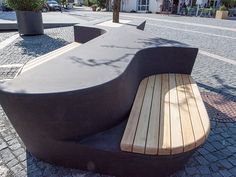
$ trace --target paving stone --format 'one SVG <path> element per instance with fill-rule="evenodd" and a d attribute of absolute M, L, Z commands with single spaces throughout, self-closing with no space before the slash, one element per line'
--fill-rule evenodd
<path fill-rule="evenodd" d="M 233 175 L 233 177 L 236 176 L 236 167 L 233 168 L 228 171 Z"/>
<path fill-rule="evenodd" d="M 27 160 L 25 160 L 21 162 L 22 166 L 26 169 L 27 165 Z"/>
<path fill-rule="evenodd" d="M 5 141 L 9 141 L 15 138 L 15 135 L 12 135 L 11 133 L 11 135 L 4 137 Z"/>
<path fill-rule="evenodd" d="M 219 173 L 214 173 L 213 172 L 212 177 L 224 177 Z"/>
<path fill-rule="evenodd" d="M 218 171 L 223 170 L 223 168 L 219 163 L 211 163 L 210 166 L 211 171 L 216 172 L 220 172 Z"/>
<path fill-rule="evenodd" d="M 0 156 L 1 156 L 4 163 L 7 163 L 14 158 L 14 157 L 10 150 L 7 148 L 8 149 L 4 149 L 0 151 Z"/>
<path fill-rule="evenodd" d="M 228 157 L 229 156 L 219 151 L 217 151 L 213 153 L 215 157 L 216 156 L 218 159 L 219 160 L 220 160 L 224 159 Z"/>
<path fill-rule="evenodd" d="M 228 160 L 232 165 L 236 166 L 236 158 L 232 156 L 233 157 L 228 158 Z"/>
<path fill-rule="evenodd" d="M 0 151 L 6 148 L 7 148 L 7 144 L 4 142 L 3 141 L 0 145 Z"/>
<path fill-rule="evenodd" d="M 203 156 L 200 156 L 196 157 L 196 159 L 199 163 L 201 165 L 208 165 L 209 163 Z"/>
<path fill-rule="evenodd" d="M 235 153 L 236 153 L 236 147 L 232 146 L 228 146 L 227 148 L 230 152 Z"/>
<path fill-rule="evenodd" d="M 212 152 L 216 151 L 215 147 L 208 143 L 205 143 L 203 147 L 207 150 L 207 151 Z"/>
<path fill-rule="evenodd" d="M 209 153 L 205 148 L 201 147 L 202 148 L 198 149 L 198 152 L 202 155 L 204 156 L 205 155 Z"/>
<path fill-rule="evenodd" d="M 18 144 L 19 143 L 17 139 L 15 139 L 17 138 L 13 139 L 7 142 L 9 144 L 7 145 L 11 145 L 10 146 L 14 144 Z"/>
<path fill-rule="evenodd" d="M 24 153 L 25 153 L 25 149 L 21 147 L 18 149 L 13 151 L 13 153 L 15 156 L 19 156 Z"/>
<path fill-rule="evenodd" d="M 0 176 L 4 177 L 5 175 L 6 177 L 9 172 L 9 169 L 3 165 L 0 165 Z"/>
<path fill-rule="evenodd" d="M 208 167 L 206 166 L 202 166 L 198 167 L 198 168 L 200 172 L 200 174 L 205 175 L 210 175 L 211 173 Z"/>
<path fill-rule="evenodd" d="M 11 170 L 14 174 L 18 175 L 17 174 L 23 170 L 23 167 L 19 164 L 17 164 L 17 165 L 11 168 Z"/>
<path fill-rule="evenodd" d="M 214 162 L 218 160 L 218 158 L 212 154 L 215 154 L 213 153 L 205 155 L 205 158 L 210 162 Z"/>
<path fill-rule="evenodd" d="M 198 168 L 196 167 L 188 167 L 184 169 L 186 170 L 185 171 L 187 175 L 194 175 L 198 173 L 199 173 Z"/>
<path fill-rule="evenodd" d="M 224 159 L 225 160 L 221 160 L 220 162 L 223 166 L 224 167 L 227 169 L 231 169 L 233 166 L 229 161 Z"/>
<path fill-rule="evenodd" d="M 218 141 L 215 142 L 211 144 L 218 150 L 220 150 L 226 147 L 220 142 Z"/>
<path fill-rule="evenodd" d="M 9 168 L 11 168 L 20 162 L 15 158 L 13 159 L 6 164 L 8 167 Z"/>
<path fill-rule="evenodd" d="M 231 177 L 233 175 L 227 170 L 221 170 L 220 173 L 223 177 Z"/>
<path fill-rule="evenodd" d="M 15 144 L 14 144 L 10 146 L 9 146 L 11 150 L 16 150 L 20 148 L 21 148 L 21 144 L 17 143 Z"/>
<path fill-rule="evenodd" d="M 24 153 L 22 154 L 19 156 L 18 155 L 18 159 L 22 162 L 26 160 L 26 154 Z"/>

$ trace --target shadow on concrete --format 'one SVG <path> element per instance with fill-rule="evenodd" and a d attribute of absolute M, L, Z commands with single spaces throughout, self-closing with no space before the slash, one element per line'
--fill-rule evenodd
<path fill-rule="evenodd" d="M 145 46 L 166 46 L 181 47 L 191 47 L 187 44 L 183 43 L 177 41 L 164 39 L 162 38 L 149 38 L 145 40 L 143 40 L 143 39 L 138 42 L 140 43 L 144 43 Z"/>
<path fill-rule="evenodd" d="M 27 177 L 39 177 L 43 176 L 47 177 L 52 176 L 58 177 L 69 176 L 73 176 L 90 177 L 88 176 L 95 177 L 108 177 L 108 176 L 92 173 L 93 172 L 84 171 L 77 169 L 64 168 L 64 167 L 54 165 L 40 160 L 30 153 L 31 152 L 26 151 L 27 165 L 26 169 L 27 171 Z"/>

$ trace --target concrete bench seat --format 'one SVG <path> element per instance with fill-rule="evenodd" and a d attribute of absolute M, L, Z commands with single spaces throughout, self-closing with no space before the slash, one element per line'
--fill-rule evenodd
<path fill-rule="evenodd" d="M 203 144 L 208 136 L 210 129 L 210 124 L 207 112 L 196 84 L 191 76 L 182 74 L 160 74 L 158 75 L 150 76 L 142 81 L 139 87 L 128 121 L 121 143 L 121 150 L 129 152 L 154 155 L 163 155 L 178 154 L 192 150 Z"/>
<path fill-rule="evenodd" d="M 182 167 L 184 163 L 194 151 L 193 150 L 179 154 L 172 154 L 161 157 L 153 157 L 146 154 L 139 154 L 121 151 L 120 144 L 127 120 L 135 98 L 140 82 L 146 77 L 157 74 L 170 73 L 191 74 L 198 50 L 197 48 L 170 46 L 169 42 L 156 38 L 141 30 L 139 25 L 131 22 L 118 28 L 103 27 L 96 25 L 74 26 L 75 43 L 63 49 L 59 50 L 25 66 L 19 76 L 0 85 L 0 102 L 9 119 L 29 151 L 37 157 L 48 162 L 64 166 L 119 176 L 152 176 L 158 173 L 163 176 Z"/>

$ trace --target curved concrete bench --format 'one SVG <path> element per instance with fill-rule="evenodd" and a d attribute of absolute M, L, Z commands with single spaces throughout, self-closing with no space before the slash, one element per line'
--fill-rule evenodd
<path fill-rule="evenodd" d="M 60 55 L 55 58 L 22 73 L 16 78 L 1 85 L 0 96 L 0 102 L 4 110 L 29 151 L 41 159 L 61 165 L 124 176 L 135 176 L 140 175 L 151 176 L 159 171 L 162 176 L 166 173 L 166 168 L 171 168 L 168 173 L 176 169 L 173 167 L 181 167 L 183 163 L 192 152 L 192 151 L 177 155 L 150 157 L 146 155 L 138 155 L 121 151 L 119 146 L 128 116 L 140 82 L 144 78 L 151 75 L 165 73 L 173 73 L 190 74 L 192 70 L 198 49 L 192 48 L 158 46 L 156 39 L 131 25 L 125 25 L 119 28 L 89 27 L 75 26 L 75 40 L 84 44 Z"/>

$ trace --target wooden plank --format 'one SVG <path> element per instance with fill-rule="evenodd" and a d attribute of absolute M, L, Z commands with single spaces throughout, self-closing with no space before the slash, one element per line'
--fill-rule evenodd
<path fill-rule="evenodd" d="M 170 137 L 170 124 L 169 105 L 169 78 L 168 74 L 163 74 L 162 77 L 162 85 L 161 102 L 161 106 L 160 123 L 159 142 L 158 147 L 159 145 L 158 154 L 161 155 L 169 155 L 170 153 L 171 146 Z"/>
<path fill-rule="evenodd" d="M 186 98 L 185 91 L 183 84 L 182 76 L 180 74 L 176 74 L 176 82 L 178 99 L 180 116 L 181 120 L 182 131 L 183 139 L 184 152 L 191 150 L 195 148 L 195 139 L 192 124 L 190 115 Z"/>
<path fill-rule="evenodd" d="M 126 128 L 123 135 L 120 145 L 122 151 L 126 151 L 130 152 L 132 151 L 132 147 L 134 140 L 135 135 L 138 122 L 141 109 L 143 103 L 143 99 L 145 94 L 148 78 L 145 78 L 140 84 L 135 98 L 134 103 L 132 107 L 130 115 L 127 123 Z"/>
<path fill-rule="evenodd" d="M 210 131 L 210 123 L 207 111 L 204 104 L 200 93 L 197 85 L 191 76 L 189 76 L 189 79 L 192 87 L 192 91 L 193 91 L 196 102 L 199 112 L 201 118 L 205 133 L 206 138 L 207 137 Z"/>
<path fill-rule="evenodd" d="M 155 84 L 154 88 L 152 105 L 151 110 L 149 126 L 145 153 L 148 154 L 153 155 L 157 155 L 158 150 L 159 132 L 160 116 L 161 98 L 161 84 L 162 86 L 161 79 L 161 75 L 156 75 L 155 80 Z"/>
<path fill-rule="evenodd" d="M 145 153 L 145 149 L 147 134 L 149 121 L 151 105 L 152 103 L 152 96 L 153 94 L 155 77 L 154 76 L 150 76 L 152 77 L 149 77 L 145 95 L 144 97 L 143 104 L 140 115 L 137 129 L 133 145 L 133 150 L 131 151 L 138 153 Z"/>
<path fill-rule="evenodd" d="M 194 134 L 196 143 L 196 146 L 198 146 L 202 144 L 205 140 L 205 134 L 204 129 L 202 125 L 201 119 L 197 106 L 195 99 L 194 93 L 193 93 L 191 84 L 189 80 L 189 76 L 187 75 L 182 75 L 183 81 L 185 87 L 185 91 L 188 105 L 191 119 L 193 127 Z"/>
<path fill-rule="evenodd" d="M 175 74 L 169 74 L 170 98 L 170 116 L 171 134 L 171 154 L 175 154 L 182 153 L 183 151 L 183 142 L 182 131 L 180 115 L 179 110 L 177 93 L 176 86 Z"/>

